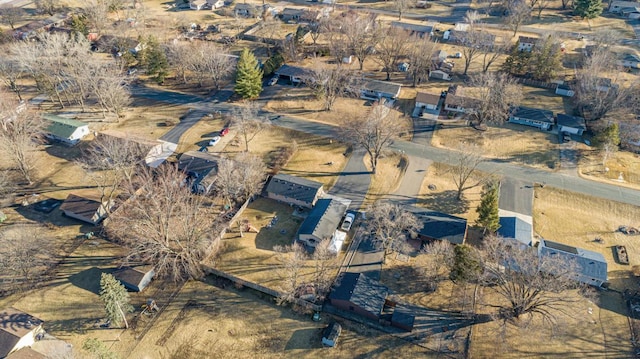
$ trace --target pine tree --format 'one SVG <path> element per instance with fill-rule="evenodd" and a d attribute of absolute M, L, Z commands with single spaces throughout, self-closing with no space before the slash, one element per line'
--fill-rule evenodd
<path fill-rule="evenodd" d="M 597 18 L 602 13 L 603 9 L 603 5 L 601 0 L 575 0 L 575 6 L 574 10 L 575 14 L 587 20 Z"/>
<path fill-rule="evenodd" d="M 113 275 L 106 273 L 102 273 L 100 284 L 100 298 L 103 302 L 105 306 L 105 310 L 107 314 L 107 318 L 116 325 L 120 325 L 123 321 L 126 329 L 128 327 L 128 323 L 126 319 L 125 313 L 132 312 L 134 309 L 130 302 L 129 294 L 126 289 Z"/>
<path fill-rule="evenodd" d="M 246 47 L 241 54 L 238 61 L 237 67 L 235 92 L 244 99 L 253 99 L 257 98 L 262 90 L 262 83 L 263 71 L 258 67 L 258 62 L 253 53 L 249 51 Z"/>
<path fill-rule="evenodd" d="M 146 41 L 144 49 L 139 53 L 138 58 L 142 65 L 146 68 L 147 74 L 151 75 L 156 82 L 160 84 L 163 83 L 168 73 L 168 61 L 165 53 L 155 37 L 149 36 Z"/>
<path fill-rule="evenodd" d="M 476 210 L 479 216 L 475 223 L 484 228 L 484 232 L 488 231 L 491 233 L 495 233 L 500 227 L 498 209 L 498 186 L 495 182 L 485 186 L 485 190 L 482 195 L 481 201 Z"/>
<path fill-rule="evenodd" d="M 475 249 L 465 244 L 460 245 L 456 245 L 454 249 L 454 262 L 451 270 L 450 277 L 453 281 L 462 281 L 464 282 L 477 279 L 481 273 L 482 269 L 479 255 Z"/>
<path fill-rule="evenodd" d="M 536 80 L 545 81 L 555 77 L 558 68 L 562 68 L 562 54 L 560 42 L 556 38 L 549 36 L 543 40 L 545 41 L 539 41 L 532 52 L 532 70 L 533 76 Z"/>

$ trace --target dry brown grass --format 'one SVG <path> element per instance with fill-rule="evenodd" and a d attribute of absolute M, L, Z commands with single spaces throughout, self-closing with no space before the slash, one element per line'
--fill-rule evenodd
<path fill-rule="evenodd" d="M 559 153 L 557 143 L 557 136 L 527 126 L 505 123 L 499 126 L 489 126 L 487 131 L 478 131 L 470 127 L 462 125 L 458 126 L 448 125 L 436 131 L 433 136 L 432 146 L 456 149 L 464 143 L 480 146 L 484 156 L 491 158 L 497 158 L 538 168 L 549 169 L 554 169 L 559 161 Z"/>
<path fill-rule="evenodd" d="M 157 139 L 170 130 L 172 126 L 166 126 L 166 122 L 173 123 L 178 123 L 181 116 L 183 116 L 188 110 L 187 106 L 169 104 L 146 99 L 136 98 L 134 104 L 127 113 L 124 119 L 122 119 L 116 124 L 104 124 L 96 126 L 97 130 L 112 129 L 123 131 L 135 135 L 152 139 Z"/>
<path fill-rule="evenodd" d="M 579 172 L 581 176 L 592 180 L 613 183 L 620 186 L 624 186 L 634 188 L 640 188 L 640 155 L 629 152 L 623 151 L 616 152 L 607 162 L 606 166 L 610 171 L 605 172 L 602 165 L 602 158 L 598 151 L 592 149 L 581 151 L 581 160 L 579 164 Z M 621 173 L 625 182 L 617 181 Z"/>
<path fill-rule="evenodd" d="M 523 97 L 521 105 L 527 107 L 543 109 L 553 111 L 554 114 L 561 113 L 573 114 L 573 106 L 570 102 L 570 98 L 560 96 L 556 95 L 552 90 L 537 88 L 529 86 L 520 86 L 523 93 Z"/>
<path fill-rule="evenodd" d="M 371 182 L 362 207 L 364 207 L 395 192 L 400 184 L 408 164 L 406 157 L 396 152 L 387 151 L 381 159 L 379 159 L 376 173 L 371 178 Z M 369 155 L 365 155 L 364 162 L 366 167 L 370 172 L 372 169 L 370 163 Z"/>

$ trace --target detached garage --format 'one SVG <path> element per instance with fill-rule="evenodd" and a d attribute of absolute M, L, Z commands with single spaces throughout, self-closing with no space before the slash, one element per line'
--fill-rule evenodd
<path fill-rule="evenodd" d="M 557 121 L 558 131 L 561 133 L 567 133 L 575 135 L 582 136 L 586 128 L 585 118 L 580 117 L 567 115 L 565 114 L 557 114 Z"/>

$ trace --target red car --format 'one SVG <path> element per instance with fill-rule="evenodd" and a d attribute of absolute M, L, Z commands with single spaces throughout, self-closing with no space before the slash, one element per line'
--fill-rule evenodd
<path fill-rule="evenodd" d="M 228 134 L 229 132 L 229 128 L 223 128 L 220 132 L 220 136 L 224 136 Z"/>

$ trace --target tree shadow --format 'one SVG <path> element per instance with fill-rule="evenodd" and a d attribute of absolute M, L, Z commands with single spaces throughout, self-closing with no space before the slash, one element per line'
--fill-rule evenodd
<path fill-rule="evenodd" d="M 318 328 L 307 328 L 303 329 L 298 329 L 293 332 L 284 349 L 286 351 L 300 349 L 313 349 L 322 348 L 321 339 L 322 333 L 322 329 Z"/>
<path fill-rule="evenodd" d="M 427 194 L 422 198 L 418 200 L 419 205 L 435 211 L 452 214 L 462 214 L 467 212 L 470 207 L 470 201 L 464 198 L 460 200 L 457 197 L 457 191 L 453 190 L 448 190 L 446 191 Z"/>
<path fill-rule="evenodd" d="M 68 277 L 69 282 L 75 286 L 82 289 L 86 290 L 94 294 L 99 295 L 100 291 L 100 281 L 102 273 L 111 273 L 113 270 L 107 270 L 99 268 L 94 266 L 90 268 L 74 274 Z"/>

